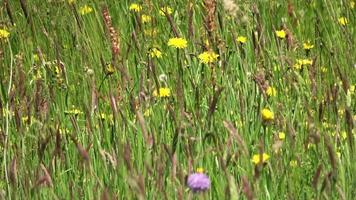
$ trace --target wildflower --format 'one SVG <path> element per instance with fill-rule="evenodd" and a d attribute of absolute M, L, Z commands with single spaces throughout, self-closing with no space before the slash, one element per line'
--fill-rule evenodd
<path fill-rule="evenodd" d="M 286 33 L 283 29 L 281 30 L 276 30 L 275 33 L 278 38 L 284 39 L 286 37 Z"/>
<path fill-rule="evenodd" d="M 253 155 L 252 159 L 251 159 L 254 164 L 257 165 L 262 162 L 262 163 L 266 163 L 266 162 L 270 157 L 268 154 L 264 153 L 263 152 L 262 156 L 259 154 L 257 154 Z M 262 161 L 261 159 L 262 157 Z"/>
<path fill-rule="evenodd" d="M 284 132 L 280 132 L 278 133 L 278 137 L 280 140 L 284 140 L 286 136 Z"/>
<path fill-rule="evenodd" d="M 85 5 L 79 9 L 79 13 L 82 15 L 85 15 L 90 13 L 94 10 L 90 7 L 91 6 Z"/>
<path fill-rule="evenodd" d="M 155 58 L 161 58 L 162 57 L 162 53 L 159 49 L 154 47 L 155 48 L 150 49 L 149 53 L 151 58 L 157 57 Z"/>
<path fill-rule="evenodd" d="M 142 10 L 142 6 L 138 5 L 140 4 L 132 3 L 129 7 L 129 9 L 130 11 L 139 12 Z"/>
<path fill-rule="evenodd" d="M 313 63 L 313 61 L 309 59 L 297 59 L 296 64 L 294 66 L 295 69 L 302 69 L 303 66 L 312 65 Z"/>
<path fill-rule="evenodd" d="M 268 108 L 264 108 L 263 110 L 262 108 L 261 115 L 263 120 L 266 121 L 270 121 L 274 119 L 274 113 L 270 110 Z"/>
<path fill-rule="evenodd" d="M 296 160 L 291 160 L 289 163 L 290 166 L 294 168 L 295 167 L 297 167 L 298 163 L 298 161 Z"/>
<path fill-rule="evenodd" d="M 144 31 L 144 35 L 150 37 L 155 37 L 157 34 L 157 30 L 155 29 L 145 29 Z"/>
<path fill-rule="evenodd" d="M 168 46 L 171 46 L 177 48 L 182 49 L 187 47 L 187 40 L 183 38 L 180 38 L 177 37 L 169 39 L 168 44 Z"/>
<path fill-rule="evenodd" d="M 143 115 L 146 117 L 152 116 L 151 115 L 153 112 L 151 108 L 145 110 Z"/>
<path fill-rule="evenodd" d="M 199 173 L 194 173 L 189 175 L 187 179 L 187 184 L 190 189 L 194 192 L 200 192 L 208 190 L 210 187 L 210 180 L 209 178 L 206 174 L 202 173 L 197 172 Z"/>
<path fill-rule="evenodd" d="M 204 173 L 204 168 L 200 167 L 199 166 L 196 170 L 197 173 Z"/>
<path fill-rule="evenodd" d="M 9 37 L 10 33 L 5 29 L 0 29 L 0 39 L 7 39 Z"/>
<path fill-rule="evenodd" d="M 345 17 L 340 17 L 338 20 L 339 24 L 343 26 L 346 26 L 348 23 L 348 19 Z"/>
<path fill-rule="evenodd" d="M 105 71 L 106 75 L 112 75 L 115 71 L 115 69 L 111 63 L 109 64 L 107 64 L 105 68 Z"/>
<path fill-rule="evenodd" d="M 197 57 L 201 60 L 200 61 L 206 64 L 215 62 L 219 56 L 220 55 L 218 55 L 215 53 L 211 51 L 206 51 L 202 53 Z"/>
<path fill-rule="evenodd" d="M 311 44 L 309 41 L 305 43 L 303 43 L 303 47 L 305 50 L 309 50 L 315 47 L 313 46 L 315 45 Z"/>
<path fill-rule="evenodd" d="M 158 97 L 156 96 L 163 97 L 169 97 L 170 95 L 170 89 L 165 87 L 163 88 L 159 88 L 159 94 L 157 94 L 157 90 L 155 89 L 153 93 L 153 96 Z"/>
<path fill-rule="evenodd" d="M 161 16 L 165 16 L 165 13 L 168 13 L 166 14 L 171 15 L 173 12 L 172 8 L 168 7 L 170 6 L 164 6 L 166 7 L 161 7 L 159 11 L 159 13 Z"/>
<path fill-rule="evenodd" d="M 242 36 L 238 36 L 240 37 L 237 37 L 236 41 L 242 44 L 243 44 L 247 42 L 247 37 Z"/>
<path fill-rule="evenodd" d="M 141 17 L 142 24 L 143 23 L 147 23 L 151 22 L 152 19 L 151 16 L 143 14 Z"/>
<path fill-rule="evenodd" d="M 271 86 L 269 86 L 266 91 L 267 95 L 270 97 L 276 96 L 277 92 L 275 88 Z"/>
<path fill-rule="evenodd" d="M 73 107 L 71 110 L 68 110 L 64 111 L 64 114 L 69 115 L 74 115 L 76 116 L 82 114 L 84 113 L 78 109 Z"/>

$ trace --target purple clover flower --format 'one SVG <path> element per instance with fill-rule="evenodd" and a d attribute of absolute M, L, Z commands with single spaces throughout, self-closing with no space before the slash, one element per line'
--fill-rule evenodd
<path fill-rule="evenodd" d="M 190 175 L 189 175 L 187 180 L 187 184 L 190 189 L 194 192 L 199 192 L 207 190 L 210 188 L 210 180 L 208 176 L 203 173 L 194 173 Z"/>

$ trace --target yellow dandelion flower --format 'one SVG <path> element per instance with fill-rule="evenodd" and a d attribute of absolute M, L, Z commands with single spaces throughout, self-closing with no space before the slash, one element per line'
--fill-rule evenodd
<path fill-rule="evenodd" d="M 266 94 L 270 97 L 276 96 L 277 92 L 278 91 L 274 88 L 275 87 L 269 86 L 266 91 Z"/>
<path fill-rule="evenodd" d="M 10 33 L 5 29 L 0 29 L 0 39 L 7 39 L 10 35 Z"/>
<path fill-rule="evenodd" d="M 170 94 L 170 89 L 165 87 L 163 88 L 159 88 L 159 94 L 157 94 L 157 90 L 155 89 L 153 92 L 153 96 L 158 97 L 169 97 L 171 93 Z"/>
<path fill-rule="evenodd" d="M 240 37 L 237 37 L 236 41 L 242 44 L 243 44 L 247 42 L 247 37 L 242 36 L 238 36 Z"/>
<path fill-rule="evenodd" d="M 266 121 L 272 121 L 274 118 L 274 113 L 270 110 L 268 108 L 264 108 L 263 110 L 262 108 L 261 115 L 263 120 Z"/>
<path fill-rule="evenodd" d="M 262 161 L 261 159 L 261 155 L 259 154 L 257 154 L 253 155 L 252 159 L 251 159 L 254 164 L 257 165 L 262 162 L 262 163 L 266 163 L 267 161 L 268 159 L 269 161 L 270 156 L 268 154 L 264 153 L 262 155 Z"/>
<path fill-rule="evenodd" d="M 202 53 L 197 57 L 199 58 L 201 62 L 206 64 L 215 62 L 219 56 L 219 55 L 211 51 L 206 51 Z"/>
<path fill-rule="evenodd" d="M 187 40 L 183 38 L 180 38 L 177 37 L 169 39 L 168 44 L 168 46 L 171 46 L 177 48 L 182 49 L 187 47 Z"/>
<path fill-rule="evenodd" d="M 340 17 L 338 20 L 339 24 L 343 26 L 346 26 L 348 23 L 348 19 L 345 17 Z"/>
<path fill-rule="evenodd" d="M 151 58 L 161 58 L 162 56 L 162 52 L 157 48 L 152 48 L 149 52 Z"/>
<path fill-rule="evenodd" d="M 141 17 L 142 24 L 143 23 L 147 23 L 151 22 L 152 19 L 151 16 L 143 14 Z"/>
<path fill-rule="evenodd" d="M 281 30 L 276 30 L 275 33 L 278 38 L 284 39 L 286 37 L 286 33 L 283 29 Z"/>
<path fill-rule="evenodd" d="M 278 133 L 278 137 L 280 140 L 284 140 L 286 137 L 285 133 L 284 132 L 280 132 Z"/>
<path fill-rule="evenodd" d="M 85 15 L 91 13 L 93 10 L 93 8 L 87 5 L 82 6 L 79 10 L 79 12 L 81 15 Z"/>
<path fill-rule="evenodd" d="M 140 4 L 132 3 L 129 7 L 129 9 L 130 11 L 139 12 L 142 10 L 142 6 L 138 5 Z"/>
<path fill-rule="evenodd" d="M 168 13 L 166 14 L 171 15 L 173 13 L 173 9 L 171 7 L 167 6 L 163 7 L 161 7 L 159 11 L 159 13 L 161 16 L 165 16 L 165 13 Z"/>
<path fill-rule="evenodd" d="M 311 44 L 308 40 L 307 42 L 303 43 L 303 47 L 305 50 L 309 50 L 315 47 L 313 46 L 315 45 Z"/>
<path fill-rule="evenodd" d="M 197 174 L 198 173 L 204 173 L 205 170 L 203 169 L 205 168 L 199 167 L 196 169 Z"/>

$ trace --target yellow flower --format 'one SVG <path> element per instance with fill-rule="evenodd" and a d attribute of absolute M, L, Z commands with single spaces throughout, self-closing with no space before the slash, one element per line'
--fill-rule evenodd
<path fill-rule="evenodd" d="M 205 168 L 199 167 L 196 169 L 197 174 L 198 173 L 204 173 L 205 170 L 203 169 Z"/>
<path fill-rule="evenodd" d="M 154 47 L 154 48 L 151 49 L 149 53 L 151 58 L 157 57 L 155 58 L 161 58 L 162 57 L 162 53 L 159 49 Z"/>
<path fill-rule="evenodd" d="M 280 132 L 278 133 L 278 137 L 280 140 L 284 140 L 286 136 L 284 132 Z"/>
<path fill-rule="evenodd" d="M 313 46 L 315 45 L 311 44 L 309 41 L 305 43 L 303 43 L 303 47 L 305 50 L 309 50 L 315 47 Z"/>
<path fill-rule="evenodd" d="M 259 154 L 257 154 L 253 155 L 252 160 L 252 162 L 256 165 L 257 165 L 262 162 L 263 163 L 265 163 L 270 157 L 268 154 L 264 153 L 262 155 L 262 161 L 261 159 L 261 155 Z"/>
<path fill-rule="evenodd" d="M 295 69 L 300 69 L 304 66 L 311 65 L 313 64 L 313 61 L 310 59 L 297 59 L 296 64 L 294 66 Z"/>
<path fill-rule="evenodd" d="M 289 164 L 292 168 L 293 166 L 293 168 L 298 166 L 298 161 L 296 160 L 291 160 Z"/>
<path fill-rule="evenodd" d="M 177 48 L 182 49 L 187 47 L 187 40 L 183 38 L 180 38 L 177 37 L 169 39 L 168 44 L 168 46 L 171 46 Z"/>
<path fill-rule="evenodd" d="M 130 11 L 139 12 L 142 10 L 142 6 L 138 5 L 140 4 L 132 3 L 129 7 L 129 9 Z"/>
<path fill-rule="evenodd" d="M 262 108 L 261 115 L 263 120 L 266 121 L 270 121 L 274 119 L 274 113 L 270 110 L 268 108 L 264 108 L 263 110 Z"/>
<path fill-rule="evenodd" d="M 159 88 L 159 94 L 157 94 L 157 90 L 155 89 L 153 93 L 153 96 L 158 97 L 156 96 L 163 97 L 169 97 L 170 95 L 170 89 L 165 87 L 166 88 Z"/>
<path fill-rule="evenodd" d="M 281 30 L 276 30 L 275 33 L 278 38 L 284 39 L 286 37 L 286 33 L 283 29 Z"/>
<path fill-rule="evenodd" d="M 68 110 L 64 111 L 64 114 L 69 115 L 75 115 L 76 116 L 80 114 L 83 114 L 83 112 L 78 109 L 73 107 L 71 110 Z"/>
<path fill-rule="evenodd" d="M 143 23 L 147 23 L 151 22 L 152 19 L 151 16 L 143 14 L 141 17 L 142 24 Z"/>
<path fill-rule="evenodd" d="M 5 29 L 0 29 L 0 39 L 5 39 L 9 37 L 10 33 Z"/>
<path fill-rule="evenodd" d="M 150 37 L 155 37 L 157 34 L 157 30 L 155 29 L 145 29 L 144 31 L 144 35 Z"/>
<path fill-rule="evenodd" d="M 166 7 L 161 7 L 159 11 L 159 13 L 161 16 L 165 16 L 165 12 L 170 15 L 173 13 L 172 7 L 171 9 L 169 6 L 164 6 Z"/>
<path fill-rule="evenodd" d="M 218 55 L 215 53 L 211 51 L 206 51 L 202 53 L 197 57 L 201 60 L 200 61 L 206 64 L 215 62 L 219 56 L 220 55 Z"/>
<path fill-rule="evenodd" d="M 108 75 L 112 75 L 115 71 L 115 69 L 111 63 L 109 64 L 107 64 L 105 70 L 106 74 Z"/>
<path fill-rule="evenodd" d="M 82 15 L 85 15 L 90 13 L 94 10 L 90 7 L 91 6 L 85 5 L 79 9 L 79 13 Z"/>
<path fill-rule="evenodd" d="M 147 109 L 146 109 L 143 115 L 146 117 L 149 117 L 153 112 L 151 108 Z"/>
<path fill-rule="evenodd" d="M 266 91 L 267 95 L 271 97 L 276 96 L 277 92 L 275 88 L 270 86 L 269 86 Z"/>
<path fill-rule="evenodd" d="M 240 37 L 237 37 L 236 41 L 242 44 L 243 44 L 247 42 L 247 37 L 242 36 L 238 36 Z"/>
<path fill-rule="evenodd" d="M 338 20 L 339 24 L 343 26 L 346 26 L 348 23 L 348 19 L 345 17 L 340 17 Z"/>

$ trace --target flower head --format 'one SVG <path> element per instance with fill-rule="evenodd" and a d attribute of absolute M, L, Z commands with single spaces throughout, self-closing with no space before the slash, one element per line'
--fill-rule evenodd
<path fill-rule="evenodd" d="M 197 57 L 200 59 L 201 63 L 202 62 L 206 64 L 215 62 L 219 56 L 219 55 L 211 51 L 206 51 L 202 53 Z"/>
<path fill-rule="evenodd" d="M 5 29 L 0 29 L 0 39 L 5 39 L 9 37 L 10 33 Z"/>
<path fill-rule="evenodd" d="M 247 42 L 247 37 L 242 36 L 238 36 L 240 37 L 237 37 L 236 41 L 242 44 L 243 44 Z"/>
<path fill-rule="evenodd" d="M 154 57 L 158 58 L 161 58 L 162 57 L 162 53 L 159 49 L 154 47 L 155 48 L 150 49 L 149 53 L 151 58 L 156 58 Z"/>
<path fill-rule="evenodd" d="M 277 92 L 275 88 L 271 86 L 269 86 L 266 91 L 266 94 L 270 97 L 276 96 Z"/>
<path fill-rule="evenodd" d="M 81 15 L 85 15 L 91 13 L 93 10 L 93 8 L 89 7 L 91 6 L 86 5 L 82 6 L 79 10 L 79 12 Z"/>
<path fill-rule="evenodd" d="M 190 175 L 189 175 L 187 180 L 187 184 L 190 189 L 194 192 L 199 192 L 208 190 L 210 187 L 210 180 L 208 176 L 206 174 L 202 173 L 194 173 Z"/>
<path fill-rule="evenodd" d="M 311 44 L 309 41 L 305 43 L 303 43 L 303 47 L 305 50 L 309 50 L 315 47 L 313 46 L 315 45 Z"/>
<path fill-rule="evenodd" d="M 170 89 L 165 87 L 163 88 L 159 88 L 159 94 L 158 94 L 156 89 L 154 90 L 153 95 L 153 96 L 158 97 L 156 96 L 163 97 L 169 97 L 170 95 Z"/>
<path fill-rule="evenodd" d="M 263 120 L 266 121 L 272 121 L 274 118 L 274 113 L 270 110 L 268 108 L 264 108 L 263 110 L 262 108 L 261 115 Z"/>
<path fill-rule="evenodd" d="M 339 24 L 343 26 L 346 26 L 348 23 L 348 19 L 345 17 L 340 17 L 338 20 Z"/>
<path fill-rule="evenodd" d="M 284 39 L 286 37 L 286 33 L 283 29 L 281 30 L 276 30 L 275 33 L 278 38 Z"/>
<path fill-rule="evenodd" d="M 159 11 L 159 13 L 161 16 L 165 16 L 165 13 L 168 13 L 166 14 L 171 15 L 173 12 L 172 8 L 168 7 L 170 6 L 164 6 L 166 7 L 161 7 Z"/>
<path fill-rule="evenodd" d="M 278 133 L 278 137 L 280 140 L 284 140 L 286 136 L 284 132 L 280 132 Z"/>
<path fill-rule="evenodd" d="M 142 24 L 143 23 L 147 23 L 151 22 L 152 19 L 151 16 L 143 14 L 141 17 Z"/>
<path fill-rule="evenodd" d="M 253 155 L 253 156 L 251 160 L 255 165 L 257 165 L 262 162 L 263 163 L 265 163 L 270 157 L 268 154 L 264 153 L 263 152 L 262 156 L 259 154 L 257 154 Z"/>
<path fill-rule="evenodd" d="M 297 59 L 296 63 L 294 64 L 294 68 L 297 69 L 302 69 L 303 66 L 306 66 L 314 64 L 312 63 L 314 62 L 310 59 Z"/>
<path fill-rule="evenodd" d="M 129 9 L 130 11 L 139 12 L 142 10 L 142 6 L 138 5 L 140 4 L 132 3 L 129 7 Z"/>
<path fill-rule="evenodd" d="M 187 47 L 187 40 L 183 38 L 180 38 L 177 37 L 169 39 L 168 44 L 168 46 L 171 46 L 177 48 L 182 49 Z"/>

